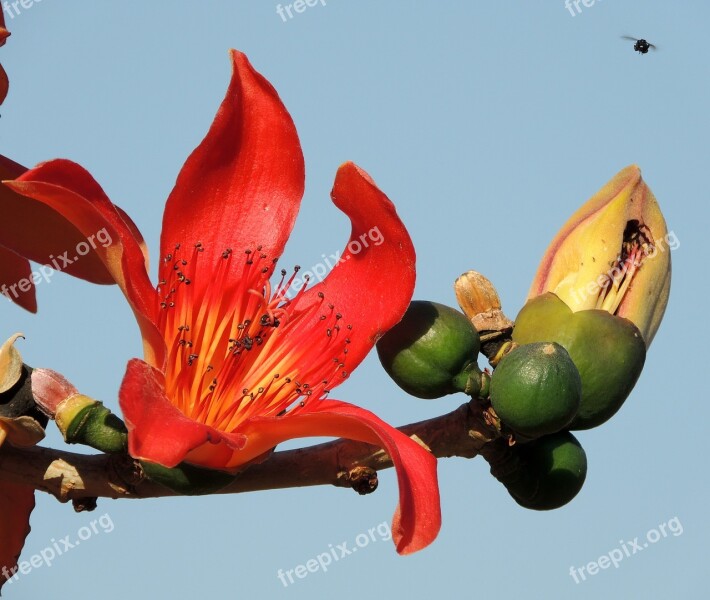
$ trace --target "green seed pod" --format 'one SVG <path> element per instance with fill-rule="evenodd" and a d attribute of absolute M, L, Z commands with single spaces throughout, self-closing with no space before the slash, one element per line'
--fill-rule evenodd
<path fill-rule="evenodd" d="M 526 508 L 537 510 L 553 510 L 570 502 L 580 491 L 585 481 L 587 470 L 586 454 L 577 439 L 570 433 L 566 431 L 546 436 L 520 446 L 519 451 L 522 456 L 522 461 L 537 484 L 535 491 L 532 495 L 521 495 L 511 494 L 518 504 Z"/>
<path fill-rule="evenodd" d="M 580 375 L 567 351 L 559 344 L 543 342 L 519 346 L 506 355 L 497 366 L 491 378 L 490 391 L 491 404 L 502 422 L 515 432 L 527 438 L 535 438 L 558 431 L 569 425 L 579 409 L 582 390 Z"/>
<path fill-rule="evenodd" d="M 645 360 L 646 346 L 639 330 L 631 321 L 611 314 L 603 310 L 586 310 L 573 313 L 565 303 L 552 293 L 546 293 L 531 300 L 523 307 L 516 320 L 512 337 L 518 344 L 527 344 L 535 342 L 556 342 L 566 349 L 578 369 L 582 384 L 582 395 L 579 409 L 569 428 L 573 430 L 589 429 L 602 424 L 617 412 L 633 388 L 642 370 Z"/>
<path fill-rule="evenodd" d="M 413 301 L 401 321 L 386 333 L 377 343 L 377 352 L 383 366 L 392 379 L 404 390 L 414 396 L 427 399 L 437 398 L 459 391 L 477 395 L 481 385 L 481 373 L 475 362 L 480 349 L 480 339 L 478 333 L 464 314 L 448 306 L 428 301 Z"/>

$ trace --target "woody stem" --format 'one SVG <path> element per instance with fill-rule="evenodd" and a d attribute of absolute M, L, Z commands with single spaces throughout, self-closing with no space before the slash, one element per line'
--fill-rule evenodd
<path fill-rule="evenodd" d="M 146 478 L 138 462 L 124 454 L 83 455 L 42 447 L 19 449 L 5 444 L 0 450 L 0 479 L 29 486 L 51 494 L 62 502 L 73 501 L 75 508 L 80 510 L 92 504 L 81 501 L 97 497 L 118 498 L 144 498 L 180 495 Z M 383 450 L 368 444 L 346 440 L 336 441 L 294 450 L 275 452 L 264 462 L 250 466 L 242 472 L 228 485 L 215 493 L 233 493 L 328 484 L 343 487 L 351 487 L 360 493 L 372 492 L 377 486 L 376 471 L 394 466 L 391 459 Z M 484 446 L 501 436 L 486 408 L 476 401 L 469 401 L 450 413 L 428 420 L 403 426 L 400 430 L 426 447 L 438 458 L 457 456 L 467 458 L 474 458 Z"/>

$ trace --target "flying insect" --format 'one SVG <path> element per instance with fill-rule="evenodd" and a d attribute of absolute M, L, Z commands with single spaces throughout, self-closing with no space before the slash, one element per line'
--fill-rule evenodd
<path fill-rule="evenodd" d="M 644 39 L 639 39 L 629 36 L 620 36 L 624 39 L 631 40 L 635 42 L 633 49 L 641 54 L 646 54 L 651 49 L 656 50 L 657 46 L 648 42 Z"/>

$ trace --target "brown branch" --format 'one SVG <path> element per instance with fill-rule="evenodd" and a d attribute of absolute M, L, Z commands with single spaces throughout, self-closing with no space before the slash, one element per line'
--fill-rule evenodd
<path fill-rule="evenodd" d="M 62 502 L 73 501 L 77 511 L 91 506 L 90 499 L 98 497 L 121 498 L 146 498 L 179 495 L 173 491 L 147 479 L 137 461 L 125 455 L 86 455 L 39 447 L 20 449 L 5 444 L 0 450 L 0 479 L 27 485 L 51 494 Z M 332 442 L 290 451 L 275 452 L 265 461 L 247 468 L 231 484 L 215 493 L 237 493 L 253 491 L 328 484 L 343 487 L 351 487 L 360 493 L 369 493 L 377 487 L 377 470 L 392 467 L 391 459 L 383 450 L 368 444 L 346 440 L 337 440 Z M 488 410 L 476 401 L 472 401 L 443 416 L 400 427 L 402 431 L 426 447 L 437 457 L 475 457 L 483 446 L 500 436 L 498 427 Z"/>

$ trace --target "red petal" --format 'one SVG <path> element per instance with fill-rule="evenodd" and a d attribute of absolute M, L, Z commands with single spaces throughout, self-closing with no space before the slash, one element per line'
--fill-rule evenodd
<path fill-rule="evenodd" d="M 17 192 L 41 202 L 71 223 L 78 231 L 80 241 L 93 250 L 84 256 L 73 256 L 77 245 L 60 247 L 62 251 L 68 250 L 67 256 L 73 263 L 69 266 L 80 265 L 93 256 L 99 258 L 106 267 L 109 282 L 117 282 L 128 299 L 138 320 L 143 335 L 147 360 L 162 367 L 165 352 L 164 341 L 154 324 L 155 312 L 157 308 L 157 296 L 147 274 L 143 239 L 137 236 L 137 228 L 109 200 L 99 185 L 87 171 L 77 164 L 67 160 L 53 160 L 39 165 L 6 185 Z M 28 252 L 27 256 L 34 257 Z"/>
<path fill-rule="evenodd" d="M 0 293 L 10 300 L 29 311 L 35 313 L 37 308 L 34 285 L 31 276 L 31 268 L 28 261 L 10 250 L 0 245 Z M 21 291 L 23 287 L 26 291 Z"/>
<path fill-rule="evenodd" d="M 171 253 L 177 244 L 202 243 L 205 249 L 203 257 L 207 264 L 216 264 L 223 251 L 228 248 L 238 251 L 262 245 L 261 251 L 271 258 L 279 257 L 293 227 L 304 189 L 304 170 L 303 157 L 294 124 L 275 90 L 263 76 L 256 72 L 243 54 L 232 50 L 233 75 L 224 100 L 206 137 L 186 161 L 166 204 L 161 241 L 161 256 Z"/>
<path fill-rule="evenodd" d="M 11 34 L 5 27 L 5 22 L 4 13 L 0 10 L 0 46 L 4 45 L 6 38 Z"/>
<path fill-rule="evenodd" d="M 344 437 L 383 447 L 391 457 L 397 471 L 400 494 L 400 502 L 393 519 L 392 530 L 398 553 L 407 554 L 424 548 L 436 538 L 441 525 L 440 504 L 436 471 L 436 459 L 424 448 L 368 411 L 342 402 L 327 400 L 315 402 L 311 411 L 279 418 L 256 418 L 249 420 L 236 434 L 225 434 L 187 418 L 171 404 L 165 395 L 163 375 L 144 361 L 133 359 L 129 363 L 119 396 L 129 435 L 129 452 L 131 456 L 171 467 L 185 461 L 213 469 L 234 470 L 260 456 L 287 439 L 320 436 Z"/>
<path fill-rule="evenodd" d="M 0 64 L 0 105 L 4 102 L 9 90 L 9 81 L 6 72 Z"/>
<path fill-rule="evenodd" d="M 223 468 L 235 449 L 244 446 L 244 436 L 237 434 L 224 434 L 184 416 L 168 399 L 165 393 L 163 374 L 140 359 L 132 359 L 129 363 L 119 393 L 119 403 L 124 416 L 128 432 L 129 454 L 135 458 L 143 459 L 169 467 L 173 467 L 183 461 L 189 452 L 210 442 L 212 451 L 211 461 L 200 465 L 219 469 Z"/>
<path fill-rule="evenodd" d="M 241 430 L 247 437 L 247 444 L 243 452 L 251 456 L 256 456 L 288 439 L 318 436 L 341 437 L 373 444 L 384 448 L 392 459 L 397 472 L 400 494 L 400 501 L 392 522 L 393 539 L 400 554 L 409 554 L 425 548 L 437 537 L 441 524 L 440 503 L 436 469 L 436 458 L 420 445 L 367 410 L 335 400 L 322 400 L 314 403 L 311 411 L 279 418 L 253 418 Z"/>
<path fill-rule="evenodd" d="M 0 589 L 7 581 L 5 573 L 11 573 L 16 566 L 21 551 L 24 545 L 25 539 L 30 530 L 29 517 L 35 505 L 34 488 L 3 481 L 0 484 Z"/>
<path fill-rule="evenodd" d="M 72 224 L 51 208 L 41 203 L 18 194 L 4 185 L 0 185 L 0 213 L 3 217 L 0 221 L 0 243 L 29 259 L 42 264 L 50 264 L 50 256 L 59 256 L 67 249 L 72 250 L 86 238 Z M 95 283 L 113 283 L 112 278 L 98 257 L 91 253 L 63 270 L 68 273 Z M 0 179 L 7 180 L 16 179 L 26 172 L 26 168 L 0 155 Z"/>
<path fill-rule="evenodd" d="M 306 291 L 299 303 L 298 308 L 312 302 L 319 302 L 318 294 L 323 291 L 326 301 L 335 305 L 337 311 L 343 315 L 343 322 L 353 325 L 346 366 L 350 372 L 361 362 L 377 341 L 386 331 L 400 321 L 410 302 L 414 289 L 416 273 L 415 266 L 415 251 L 408 232 L 396 213 L 394 205 L 376 185 L 369 175 L 352 163 L 345 163 L 339 168 L 331 195 L 334 203 L 349 216 L 352 224 L 351 236 L 338 264 L 323 282 Z"/>

